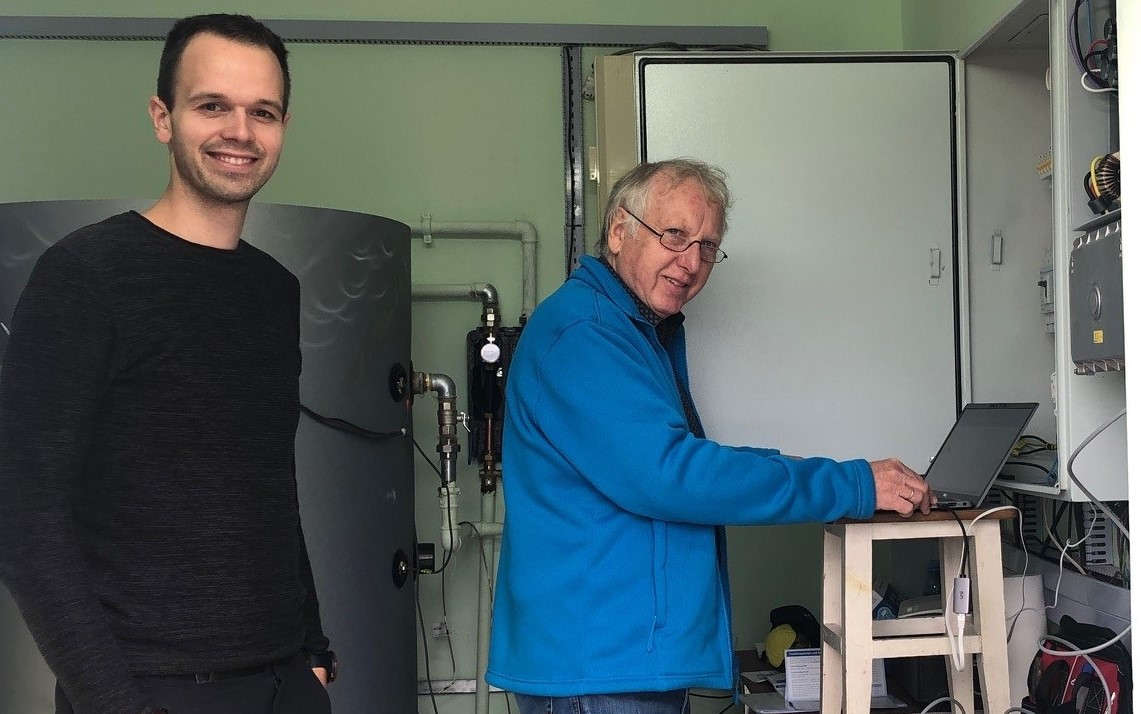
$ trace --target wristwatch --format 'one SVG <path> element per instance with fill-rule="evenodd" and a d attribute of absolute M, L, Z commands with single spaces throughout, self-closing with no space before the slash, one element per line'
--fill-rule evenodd
<path fill-rule="evenodd" d="M 321 668 L 325 669 L 327 673 L 327 682 L 330 683 L 334 682 L 337 676 L 338 666 L 338 661 L 335 652 L 331 650 L 327 650 L 320 652 L 307 652 L 305 656 L 311 669 Z"/>

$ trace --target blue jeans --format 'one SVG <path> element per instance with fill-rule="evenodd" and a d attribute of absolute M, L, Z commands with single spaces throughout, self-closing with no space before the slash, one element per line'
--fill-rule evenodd
<path fill-rule="evenodd" d="M 664 692 L 644 692 L 621 694 L 586 695 L 567 697 L 550 697 L 519 694 L 514 695 L 521 714 L 690 714 L 690 708 L 688 690 L 683 689 Z"/>

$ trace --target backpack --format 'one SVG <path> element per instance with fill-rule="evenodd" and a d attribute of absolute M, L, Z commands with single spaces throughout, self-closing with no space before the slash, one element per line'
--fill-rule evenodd
<path fill-rule="evenodd" d="M 1084 657 L 1064 655 L 1072 648 L 1048 640 L 1043 646 L 1050 652 L 1039 650 L 1032 661 L 1028 674 L 1028 696 L 1022 701 L 1022 708 L 1040 714 L 1105 714 L 1107 695 L 1112 697 L 1111 714 L 1132 714 L 1131 657 L 1120 641 L 1098 652 L 1089 655 L 1105 679 L 1110 691 L 1106 693 L 1100 680 Z M 1117 634 L 1106 628 L 1078 622 L 1065 614 L 1061 620 L 1058 636 L 1083 649 L 1094 647 L 1113 638 Z"/>

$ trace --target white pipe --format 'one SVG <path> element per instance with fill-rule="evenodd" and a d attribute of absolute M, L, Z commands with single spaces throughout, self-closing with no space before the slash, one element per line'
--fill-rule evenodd
<path fill-rule="evenodd" d="M 485 679 L 488 664 L 492 606 L 492 597 L 481 581 L 479 585 L 477 633 L 476 706 L 476 714 L 488 714 L 490 707 L 490 689 Z M 495 522 L 496 504 L 496 492 L 482 493 L 481 504 L 481 521 L 477 526 L 482 558 L 487 568 L 488 581 L 494 582 L 493 560 L 495 551 L 495 540 L 502 536 L 502 523 Z"/>
<path fill-rule="evenodd" d="M 460 490 L 456 482 L 453 481 L 438 489 L 439 501 L 441 512 L 441 524 L 440 528 L 443 557 L 447 561 L 461 545 L 458 510 Z"/>
<path fill-rule="evenodd" d="M 430 244 L 435 234 L 476 238 L 501 238 L 505 236 L 518 237 L 521 243 L 522 253 L 522 314 L 521 321 L 525 321 L 533 311 L 537 302 L 536 278 L 537 274 L 537 233 L 534 225 L 527 221 L 520 220 L 497 222 L 485 222 L 463 221 L 445 222 L 433 221 L 430 215 L 423 215 L 421 219 L 421 227 L 412 227 L 412 235 L 421 237 L 426 244 Z"/>

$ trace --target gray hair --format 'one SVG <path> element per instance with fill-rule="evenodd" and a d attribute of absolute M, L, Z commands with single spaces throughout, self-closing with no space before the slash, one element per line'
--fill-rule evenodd
<path fill-rule="evenodd" d="M 597 245 L 601 259 L 609 261 L 611 254 L 608 243 L 608 236 L 612 225 L 616 220 L 618 209 L 623 208 L 641 217 L 647 206 L 651 185 L 658 175 L 667 177 L 668 188 L 672 189 L 689 180 L 696 180 L 701 186 L 708 201 L 721 210 L 721 218 L 716 237 L 721 238 L 726 234 L 728 224 L 727 215 L 733 200 L 726 184 L 726 172 L 718 167 L 692 158 L 677 158 L 668 160 L 640 164 L 621 177 L 612 187 L 605 211 L 601 235 Z M 628 233 L 636 230 L 637 225 L 632 218 L 627 217 L 624 221 Z"/>

